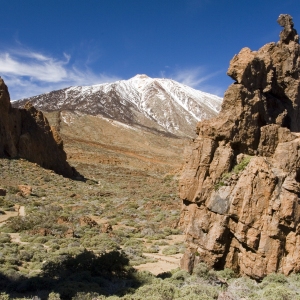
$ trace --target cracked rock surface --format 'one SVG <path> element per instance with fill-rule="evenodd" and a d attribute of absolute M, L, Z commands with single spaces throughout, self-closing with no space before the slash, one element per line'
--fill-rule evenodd
<path fill-rule="evenodd" d="M 243 48 L 231 61 L 227 74 L 235 81 L 226 91 L 220 114 L 215 118 L 198 123 L 197 127 L 198 137 L 189 144 L 188 157 L 180 179 L 180 196 L 183 202 L 182 207 L 181 224 L 185 226 L 187 249 L 181 261 L 182 268 L 191 271 L 199 261 L 203 261 L 212 267 L 219 269 L 228 267 L 243 275 L 259 279 L 272 272 L 280 272 L 286 274 L 300 271 L 300 183 L 300 77 L 300 52 L 299 37 L 292 21 L 292 17 L 288 15 L 279 15 L 278 24 L 283 27 L 279 42 L 267 44 L 257 51 L 252 51 L 248 48 Z"/>

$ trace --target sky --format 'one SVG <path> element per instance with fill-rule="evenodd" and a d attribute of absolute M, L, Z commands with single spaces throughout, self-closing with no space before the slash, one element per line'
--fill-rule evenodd
<path fill-rule="evenodd" d="M 1 9 L 0 26 L 0 75 L 8 86 L 12 101 L 71 86 L 97 84 L 130 78 L 138 74 L 145 74 L 151 77 L 170 78 L 202 91 L 222 96 L 232 80 L 226 74 L 231 58 L 244 47 L 257 50 L 266 43 L 278 41 L 281 28 L 277 23 L 278 14 L 285 13 L 292 15 L 296 30 L 300 31 L 300 0 L 124 0 L 0 0 Z"/>

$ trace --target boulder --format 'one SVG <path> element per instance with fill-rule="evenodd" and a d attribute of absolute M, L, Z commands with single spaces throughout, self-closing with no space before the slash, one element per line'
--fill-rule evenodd
<path fill-rule="evenodd" d="M 217 269 L 230 268 L 241 274 L 260 279 L 271 272 L 280 272 L 286 274 L 300 271 L 300 136 L 300 50 L 299 39 L 290 15 L 280 15 L 277 22 L 284 28 L 280 35 L 280 41 L 276 43 L 269 43 L 257 51 L 252 51 L 248 48 L 243 48 L 230 62 L 228 74 L 235 82 L 226 90 L 220 114 L 215 118 L 198 123 L 197 128 L 198 137 L 190 143 L 187 159 L 180 178 L 180 195 L 183 204 L 180 223 L 185 229 L 187 249 L 181 261 L 181 267 L 191 272 L 196 263 L 203 261 Z"/>
<path fill-rule="evenodd" d="M 20 192 L 23 195 L 21 196 L 25 196 L 25 197 L 30 195 L 32 191 L 32 187 L 27 185 L 18 185 L 18 188 Z"/>

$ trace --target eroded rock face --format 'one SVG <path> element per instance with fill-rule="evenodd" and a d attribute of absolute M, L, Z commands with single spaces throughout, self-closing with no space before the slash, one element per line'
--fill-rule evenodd
<path fill-rule="evenodd" d="M 55 129 L 50 127 L 49 123 L 42 113 L 43 112 L 38 111 L 29 103 L 25 105 L 24 109 L 11 108 L 9 93 L 7 87 L 2 79 L 0 77 L 0 157 L 8 157 L 15 158 L 20 157 L 39 164 L 43 167 L 54 170 L 56 172 L 65 176 L 70 177 L 74 175 L 74 171 L 69 165 L 66 160 L 66 154 L 63 149 L 63 144 L 61 139 Z"/>
<path fill-rule="evenodd" d="M 300 53 L 299 38 L 289 15 L 279 15 L 278 23 L 284 27 L 278 43 L 269 43 L 256 52 L 244 47 L 231 61 L 227 74 L 236 81 L 226 91 L 221 111 L 218 117 L 197 124 L 198 137 L 190 144 L 190 153 L 180 179 L 180 196 L 183 201 L 181 223 L 186 229 L 187 250 L 182 259 L 181 266 L 190 271 L 197 262 L 204 261 L 212 267 L 219 268 L 229 267 L 240 273 L 256 278 L 261 278 L 270 272 L 281 272 L 285 274 L 300 271 L 300 208 L 299 204 L 300 186 L 300 103 Z"/>

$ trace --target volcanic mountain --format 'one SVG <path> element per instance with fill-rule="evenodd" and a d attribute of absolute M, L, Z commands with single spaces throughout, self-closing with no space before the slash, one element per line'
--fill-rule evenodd
<path fill-rule="evenodd" d="M 55 111 L 66 111 L 90 115 L 98 115 L 136 127 L 171 135 L 190 137 L 194 136 L 194 129 L 197 122 L 217 115 L 220 109 L 222 98 L 217 96 L 199 91 L 170 79 L 165 79 L 151 78 L 146 75 L 138 75 L 128 80 L 122 80 L 112 83 L 108 83 L 89 86 L 81 86 L 71 87 L 24 99 L 19 100 L 13 103 L 13 107 L 22 107 L 28 100 L 39 110 L 50 112 Z"/>

